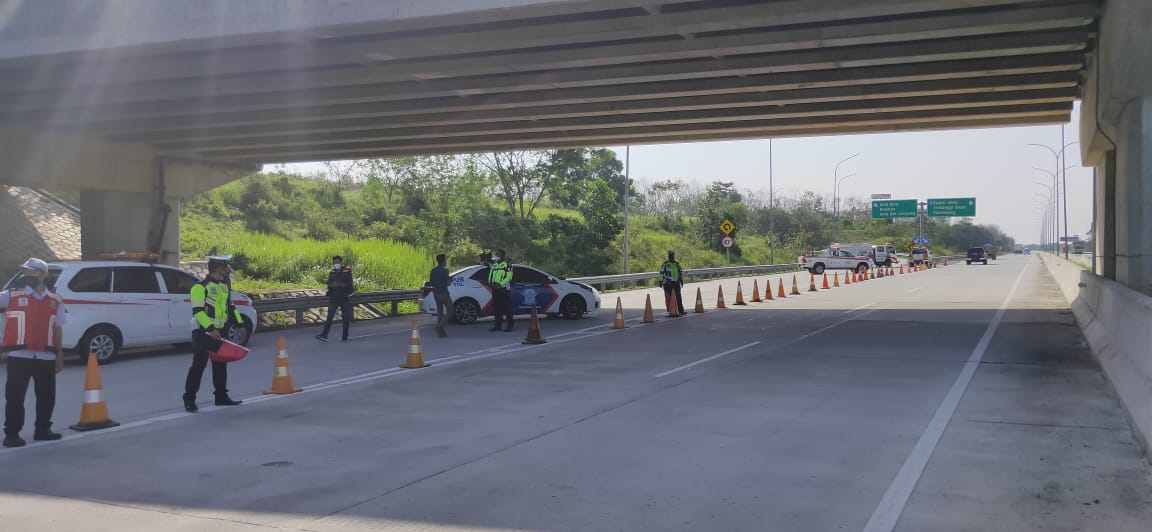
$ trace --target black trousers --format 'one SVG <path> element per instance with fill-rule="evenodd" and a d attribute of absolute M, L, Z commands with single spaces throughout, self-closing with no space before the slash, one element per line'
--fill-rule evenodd
<path fill-rule="evenodd" d="M 48 430 L 51 426 L 51 421 L 56 399 L 55 360 L 37 360 L 9 357 L 7 361 L 7 376 L 5 393 L 6 399 L 6 417 L 4 429 L 7 435 L 17 435 L 23 428 L 25 421 L 25 409 L 24 402 L 30 380 L 34 381 L 36 402 L 36 416 L 35 427 L 37 431 Z"/>
<path fill-rule="evenodd" d="M 513 312 L 511 302 L 511 293 L 509 288 L 495 288 L 492 292 L 492 299 L 493 309 L 495 316 L 495 328 L 501 328 L 505 319 L 507 320 L 507 328 L 511 329 L 513 326 Z"/>
<path fill-rule="evenodd" d="M 347 340 L 350 326 L 353 316 L 353 306 L 349 300 L 337 301 L 339 300 L 330 300 L 325 323 L 321 336 L 327 338 L 334 319 L 335 311 L 340 308 L 342 319 L 343 330 L 342 337 L 343 340 Z"/>
<path fill-rule="evenodd" d="M 193 361 L 186 378 L 184 399 L 194 401 L 200 388 L 204 371 L 209 361 L 209 351 L 214 341 L 203 329 L 197 329 L 192 333 L 193 352 Z M 216 396 L 227 395 L 227 363 L 212 361 L 212 379 Z"/>
<path fill-rule="evenodd" d="M 666 300 L 670 298 L 674 295 L 679 314 L 683 316 L 685 312 L 682 300 L 681 287 L 680 283 L 664 283 L 664 289 Z"/>

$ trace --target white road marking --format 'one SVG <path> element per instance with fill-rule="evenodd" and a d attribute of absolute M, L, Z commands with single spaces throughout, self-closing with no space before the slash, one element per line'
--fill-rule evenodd
<path fill-rule="evenodd" d="M 853 312 L 865 309 L 876 305 L 876 303 L 866 303 L 868 304 L 861 305 L 857 307 L 850 309 L 845 312 Z"/>
<path fill-rule="evenodd" d="M 811 332 L 805 334 L 799 337 L 796 341 L 802 340 L 843 324 L 863 317 L 871 314 L 881 309 L 875 309 L 860 313 L 836 322 Z"/>
<path fill-rule="evenodd" d="M 681 366 L 677 368 L 654 375 L 654 378 L 659 378 L 708 362 L 746 349 L 762 343 L 760 341 L 756 341 L 709 357 Z"/>
<path fill-rule="evenodd" d="M 909 293 L 913 293 L 921 290 L 925 287 L 922 286 L 918 286 L 908 290 Z"/>
<path fill-rule="evenodd" d="M 983 336 L 974 349 L 964 367 L 917 443 L 906 460 L 863 530 L 867 532 L 892 532 L 901 516 L 910 497 L 937 445 L 952 417 L 1005 314 L 1021 282 L 1032 263 L 1030 261 L 1019 275 L 988 326 Z"/>

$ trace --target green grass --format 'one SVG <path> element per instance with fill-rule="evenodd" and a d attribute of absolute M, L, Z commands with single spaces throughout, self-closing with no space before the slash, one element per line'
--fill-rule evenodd
<path fill-rule="evenodd" d="M 252 292 L 311 287 L 320 288 L 325 286 L 333 255 L 343 256 L 347 265 L 353 269 L 358 291 L 372 291 L 390 289 L 411 289 L 419 286 L 425 281 L 433 261 L 428 254 L 409 245 L 390 241 L 341 239 L 322 242 L 308 239 L 288 240 L 280 237 L 236 231 L 217 235 L 208 242 L 183 242 L 189 258 L 202 260 L 204 256 L 220 253 L 232 253 L 238 274 L 234 284 L 237 290 Z"/>

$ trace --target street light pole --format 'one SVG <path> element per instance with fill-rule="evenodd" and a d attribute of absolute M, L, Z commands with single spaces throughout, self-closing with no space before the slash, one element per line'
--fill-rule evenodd
<path fill-rule="evenodd" d="M 770 260 L 771 264 L 775 265 L 774 250 L 775 237 L 774 226 L 774 197 L 773 174 L 773 140 L 768 138 L 769 142 L 769 206 L 769 220 Z"/>
<path fill-rule="evenodd" d="M 1069 261 L 1069 252 L 1070 242 L 1067 241 L 1069 236 L 1068 225 L 1068 220 L 1066 176 L 1066 147 L 1061 150 L 1062 162 L 1057 166 L 1062 168 L 1063 208 L 1064 225 L 1063 229 L 1065 244 L 1065 259 Z M 1061 124 L 1061 143 L 1063 144 L 1065 140 L 1065 133 L 1064 124 Z"/>
<path fill-rule="evenodd" d="M 625 177 L 624 204 L 623 208 L 624 218 L 623 266 L 624 274 L 630 273 L 629 268 L 629 255 L 630 251 L 629 242 L 629 205 L 628 197 L 631 183 L 630 176 L 630 146 L 626 146 Z"/>
<path fill-rule="evenodd" d="M 1055 172 L 1050 173 L 1053 177 L 1053 188 L 1058 187 L 1058 181 L 1057 176 L 1060 172 L 1061 166 L 1061 158 L 1068 147 L 1078 143 L 1074 141 L 1064 144 L 1064 130 L 1062 125 L 1061 130 L 1061 138 L 1062 148 L 1058 151 L 1047 145 L 1036 143 L 1028 143 L 1029 146 L 1041 147 L 1048 150 L 1053 156 L 1055 161 Z M 1054 195 L 1052 199 L 1053 217 L 1052 221 L 1053 229 L 1052 235 L 1057 241 L 1053 248 L 1053 254 L 1059 254 L 1059 239 L 1055 238 L 1059 232 L 1060 219 L 1057 199 Z M 1067 237 L 1067 220 L 1065 219 L 1065 237 Z M 1065 218 L 1067 213 L 1065 208 Z"/>
<path fill-rule="evenodd" d="M 838 188 L 840 180 L 838 174 L 838 169 L 843 163 L 860 155 L 860 153 L 856 153 L 839 161 L 835 166 L 834 171 L 833 207 L 834 217 L 833 236 L 835 240 L 838 236 L 838 198 Z M 844 178 L 851 177 L 851 175 Z"/>

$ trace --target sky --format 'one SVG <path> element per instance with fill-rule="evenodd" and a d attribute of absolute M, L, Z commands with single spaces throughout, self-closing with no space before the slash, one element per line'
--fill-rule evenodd
<path fill-rule="evenodd" d="M 1057 163 L 1049 150 L 1028 144 L 1045 144 L 1058 152 L 1061 148 L 1061 129 L 1060 125 L 782 139 L 772 140 L 772 179 L 776 193 L 795 197 L 808 189 L 831 199 L 836 162 L 857 153 L 861 154 L 840 166 L 838 177 L 856 174 L 840 183 L 841 206 L 850 197 L 868 200 L 872 194 L 891 194 L 892 199 L 976 198 L 976 223 L 996 225 L 1019 243 L 1040 242 L 1042 211 Z M 680 179 L 705 185 L 716 180 L 735 182 L 737 189 L 769 190 L 769 140 L 740 141 L 631 146 L 629 168 L 633 180 L 649 182 L 667 179 Z M 1091 225 L 1093 169 L 1080 166 L 1079 144 L 1067 148 L 1068 234 L 1086 237 Z M 1064 128 L 1065 144 L 1079 140 L 1079 103 Z M 316 172 L 317 164 L 288 165 L 288 171 Z M 610 146 L 624 160 L 625 146 Z M 1063 207 L 1061 203 L 1061 228 L 1063 232 Z"/>

